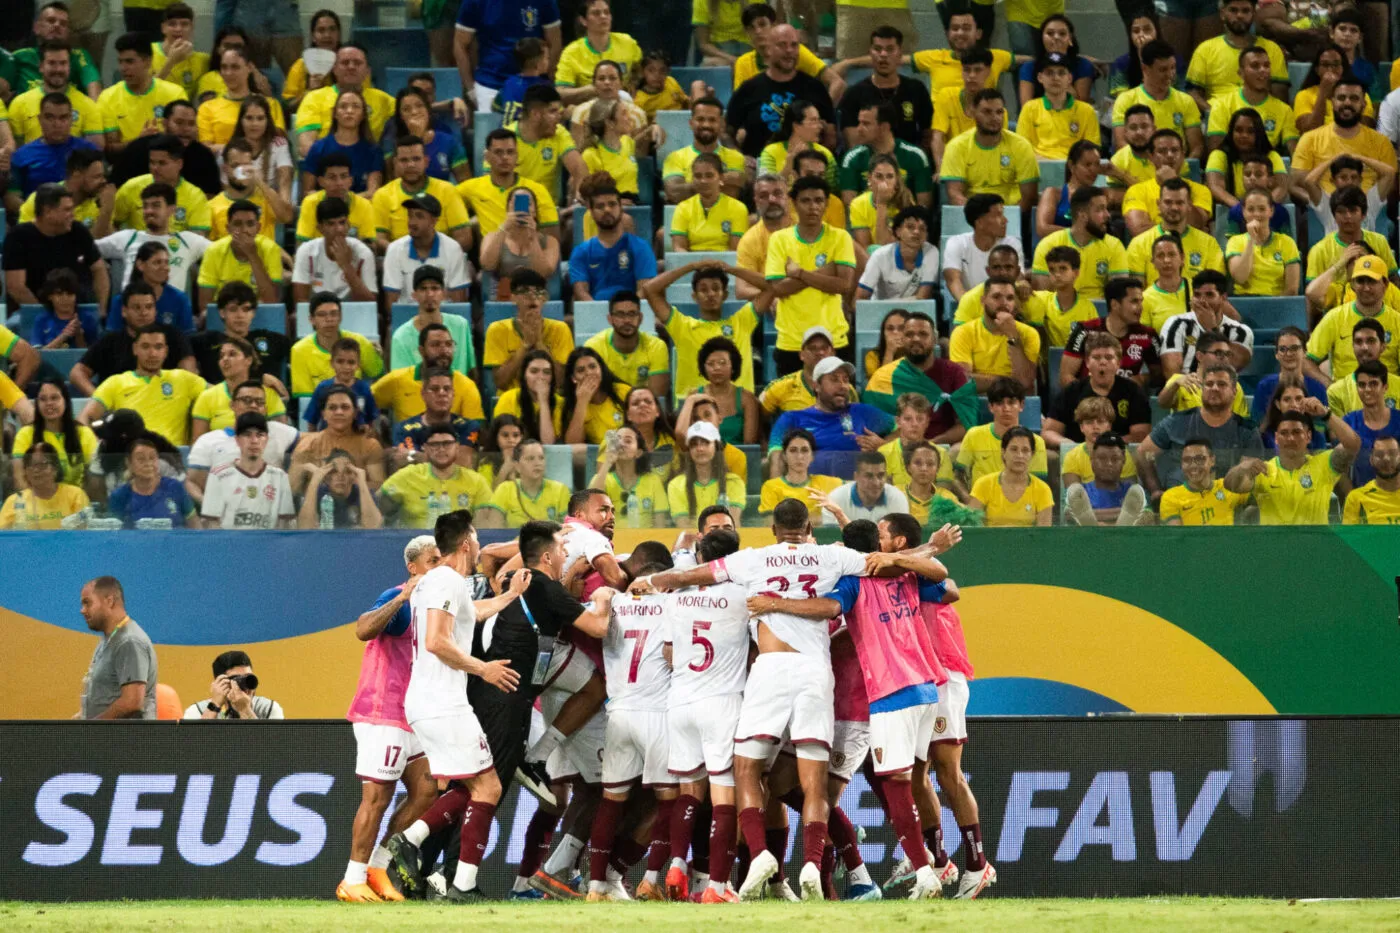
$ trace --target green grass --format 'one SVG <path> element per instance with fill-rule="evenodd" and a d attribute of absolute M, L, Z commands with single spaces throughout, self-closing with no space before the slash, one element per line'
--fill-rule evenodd
<path fill-rule="evenodd" d="M 622 933 L 700 933 L 722 923 L 741 933 L 792 933 L 819 928 L 855 928 L 860 933 L 915 933 L 934 928 L 990 933 L 1005 931 L 1071 931 L 1075 933 L 1227 930 L 1231 933 L 1331 931 L 1400 931 L 1400 904 L 1395 901 L 1348 901 L 1300 903 L 1277 900 L 1208 898 L 1070 899 L 990 899 L 962 902 L 794 905 L 764 904 L 704 907 L 675 905 L 586 905 L 495 903 L 478 907 L 450 907 L 428 904 L 356 905 L 310 900 L 102 902 L 59 904 L 0 902 L 0 930 L 97 932 L 154 929 L 274 933 L 316 933 L 320 931 L 459 931 L 479 923 L 516 933 L 567 933 L 571 931 Z"/>

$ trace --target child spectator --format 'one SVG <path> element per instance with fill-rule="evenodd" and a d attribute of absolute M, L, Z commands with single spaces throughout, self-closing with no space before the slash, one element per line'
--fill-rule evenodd
<path fill-rule="evenodd" d="M 1026 303 L 1027 315 L 1033 322 L 1042 323 L 1046 334 L 1048 347 L 1063 347 L 1067 342 L 1072 325 L 1077 322 L 1097 319 L 1099 315 L 1092 303 L 1079 292 L 1076 285 L 1081 269 L 1080 251 L 1066 244 L 1052 248 L 1046 253 L 1046 260 L 1050 289 L 1034 292 Z"/>
<path fill-rule="evenodd" d="M 35 320 L 32 335 L 32 345 L 40 350 L 86 348 L 95 343 L 99 335 L 99 322 L 93 311 L 78 308 L 79 282 L 70 269 L 52 269 L 47 274 L 37 296 L 45 308 Z"/>
<path fill-rule="evenodd" d="M 1005 446 L 1003 440 L 1009 431 L 1018 425 L 1026 397 L 1025 390 L 1018 381 L 1010 377 L 1000 377 L 991 383 L 987 392 L 988 404 L 992 414 L 992 422 L 970 428 L 963 439 L 954 468 L 958 478 L 967 488 L 975 485 L 979 479 L 996 473 L 1003 468 L 1002 452 Z M 1042 478 L 1049 472 L 1045 441 L 1038 435 L 1030 434 L 1034 449 L 1028 461 L 1030 473 Z"/>
<path fill-rule="evenodd" d="M 338 386 L 348 389 L 354 397 L 357 411 L 355 421 L 357 426 L 362 427 L 372 424 L 378 418 L 378 412 L 369 381 L 357 375 L 360 370 L 361 354 L 359 343 L 353 339 L 343 337 L 336 340 L 331 350 L 331 362 L 335 375 L 322 381 L 317 385 L 303 414 L 303 420 L 314 430 L 324 430 L 325 426 L 321 413 L 326 395 L 332 388 Z"/>
<path fill-rule="evenodd" d="M 674 111 L 691 109 L 691 101 L 670 72 L 670 59 L 663 50 L 653 50 L 643 57 L 640 73 L 640 83 L 634 96 L 634 101 L 647 115 L 654 123 L 656 112 L 661 110 Z"/>
<path fill-rule="evenodd" d="M 1111 433 L 1115 417 L 1114 403 L 1107 398 L 1095 395 L 1081 400 L 1075 408 L 1073 415 L 1085 440 L 1063 455 L 1061 470 L 1062 482 L 1066 488 L 1093 475 L 1090 454 L 1099 436 Z M 1120 475 L 1123 480 L 1136 479 L 1137 475 L 1136 465 L 1133 457 L 1127 456 Z"/>
<path fill-rule="evenodd" d="M 1146 497 L 1142 487 L 1137 483 L 1121 478 L 1127 456 L 1126 444 L 1120 435 L 1109 432 L 1101 434 L 1093 444 L 1091 462 L 1093 473 L 1092 481 L 1088 483 L 1079 482 L 1067 487 L 1065 495 L 1066 522 L 1083 526 L 1096 526 L 1106 524 L 1125 526 L 1140 524 L 1145 514 Z"/>
<path fill-rule="evenodd" d="M 1276 232 L 1270 225 L 1270 218 L 1277 207 L 1267 190 L 1252 189 L 1246 194 L 1243 203 L 1246 232 L 1231 237 L 1226 246 L 1227 265 L 1235 284 L 1234 293 L 1241 296 L 1288 296 L 1298 294 L 1302 271 L 1300 255 L 1295 241 L 1285 233 Z"/>
<path fill-rule="evenodd" d="M 1232 236 L 1245 232 L 1247 224 L 1244 216 L 1245 200 L 1249 194 L 1257 191 L 1263 193 L 1269 200 L 1270 210 L 1268 222 L 1271 231 L 1284 235 L 1291 234 L 1292 225 L 1286 208 L 1273 200 L 1273 170 L 1270 166 L 1270 157 L 1263 154 L 1251 154 L 1241 160 L 1242 181 L 1244 188 L 1238 201 L 1228 210 L 1227 232 Z"/>

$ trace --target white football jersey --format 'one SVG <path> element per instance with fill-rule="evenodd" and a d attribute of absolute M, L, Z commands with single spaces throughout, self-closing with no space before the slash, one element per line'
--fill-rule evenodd
<path fill-rule="evenodd" d="M 653 594 L 642 596 L 619 594 L 613 601 L 609 628 L 602 645 L 609 710 L 666 711 L 670 685 L 670 669 L 662 651 L 669 629 L 667 617 L 670 601 L 668 594 Z"/>
<path fill-rule="evenodd" d="M 796 544 L 776 544 L 754 549 L 742 550 L 714 562 L 716 581 L 733 581 L 743 587 L 749 596 L 765 594 L 794 599 L 825 597 L 832 592 L 843 576 L 865 574 L 865 556 L 851 549 L 836 545 Z M 767 625 L 774 635 L 802 654 L 829 659 L 830 643 L 826 621 L 815 621 L 784 613 L 768 613 L 758 617 L 758 621 Z"/>
<path fill-rule="evenodd" d="M 586 523 L 569 521 L 566 526 L 573 528 L 564 537 L 565 556 L 561 576 L 566 576 L 574 563 L 582 558 L 590 565 L 600 555 L 613 553 L 613 544 L 609 539 Z"/>
<path fill-rule="evenodd" d="M 245 473 L 232 461 L 210 471 L 206 486 L 200 516 L 219 520 L 222 529 L 272 529 L 277 527 L 279 519 L 295 517 L 296 509 L 287 475 L 283 470 L 270 464 L 265 464 L 263 470 L 255 476 Z"/>
<path fill-rule="evenodd" d="M 456 711 L 472 709 L 467 697 L 467 674 L 448 666 L 425 647 L 427 632 L 427 614 L 429 610 L 440 610 L 453 614 L 452 638 L 464 653 L 471 653 L 473 631 L 476 621 L 472 590 L 468 580 L 451 567 L 439 566 L 427 571 L 410 597 L 411 612 L 412 669 L 404 701 L 405 715 L 408 721 L 443 716 Z"/>
<path fill-rule="evenodd" d="M 747 590 L 736 583 L 724 583 L 681 590 L 672 594 L 668 618 L 672 648 L 672 664 L 670 706 L 674 708 L 693 701 L 721 695 L 742 693 L 746 682 L 750 639 L 749 614 L 746 606 Z"/>

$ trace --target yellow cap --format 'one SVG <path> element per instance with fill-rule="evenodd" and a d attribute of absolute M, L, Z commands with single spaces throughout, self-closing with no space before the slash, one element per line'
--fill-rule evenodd
<path fill-rule="evenodd" d="M 1387 271 L 1384 263 L 1379 257 L 1372 255 L 1367 255 L 1356 260 L 1351 273 L 1351 278 L 1368 277 L 1380 281 L 1385 281 L 1387 277 Z"/>

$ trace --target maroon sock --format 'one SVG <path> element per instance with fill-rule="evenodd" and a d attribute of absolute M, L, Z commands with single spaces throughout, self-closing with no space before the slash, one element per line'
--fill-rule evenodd
<path fill-rule="evenodd" d="M 839 900 L 835 886 L 834 873 L 837 859 L 835 847 L 831 843 L 827 843 L 823 848 L 822 859 L 820 865 L 820 870 L 822 889 L 827 900 Z"/>
<path fill-rule="evenodd" d="M 710 872 L 711 880 L 722 884 L 729 881 L 735 859 L 736 811 L 734 805 L 718 805 L 713 808 L 713 815 L 709 837 L 707 841 L 710 854 Z"/>
<path fill-rule="evenodd" d="M 943 868 L 949 861 L 949 857 L 943 846 L 943 837 L 941 825 L 924 829 L 923 836 L 926 848 L 933 853 L 933 864 L 935 868 Z"/>
<path fill-rule="evenodd" d="M 669 837 L 671 858 L 687 859 L 699 807 L 699 800 L 690 794 L 683 794 L 674 800 L 670 815 Z M 661 819 L 660 810 L 658 809 L 657 821 Z"/>
<path fill-rule="evenodd" d="M 872 791 L 876 796 L 882 809 L 888 814 L 889 810 L 888 802 L 885 796 L 881 779 L 874 773 L 873 764 L 868 755 L 862 770 Z"/>
<path fill-rule="evenodd" d="M 467 807 L 462 828 L 459 855 L 460 861 L 473 865 L 480 865 L 489 839 L 491 826 L 496 810 L 496 805 L 473 800 Z"/>
<path fill-rule="evenodd" d="M 787 849 L 789 837 L 789 830 L 785 828 L 766 828 L 765 833 L 765 844 L 767 849 L 776 859 L 781 873 L 787 858 Z"/>
<path fill-rule="evenodd" d="M 638 862 L 647 854 L 648 846 L 638 842 L 630 836 L 616 841 L 613 847 L 613 854 L 609 864 L 621 874 L 626 875 L 630 868 Z"/>
<path fill-rule="evenodd" d="M 841 807 L 835 806 L 830 809 L 828 828 L 835 851 L 839 855 L 848 871 L 854 871 L 864 863 L 859 851 L 856 831 Z"/>
<path fill-rule="evenodd" d="M 607 869 L 616 837 L 617 827 L 622 812 L 623 802 L 604 797 L 599 804 L 594 819 L 588 843 L 590 880 L 602 882 L 606 879 Z"/>
<path fill-rule="evenodd" d="M 537 871 L 550 852 L 553 832 L 557 827 L 561 816 L 541 808 L 536 810 L 527 826 L 523 844 L 521 861 L 518 871 L 518 877 L 529 878 Z"/>
<path fill-rule="evenodd" d="M 471 800 L 469 792 L 463 788 L 454 786 L 440 796 L 420 818 L 427 824 L 430 830 L 430 835 L 434 835 L 450 825 L 456 825 Z"/>
<path fill-rule="evenodd" d="M 653 822 L 650 843 L 647 854 L 647 871 L 663 872 L 671 857 L 671 823 L 676 799 L 663 800 L 658 799 L 656 812 Z"/>
<path fill-rule="evenodd" d="M 693 872 L 704 874 L 710 874 L 710 828 L 713 818 L 713 807 L 707 798 L 695 810 L 690 839 L 692 847 L 692 853 L 690 857 L 690 866 Z M 699 826 L 700 830 L 697 834 L 693 828 Z M 673 837 L 673 848 L 676 843 Z"/>
<path fill-rule="evenodd" d="M 960 826 L 965 853 L 965 860 L 967 871 L 979 871 L 986 865 L 980 828 L 980 823 L 975 823 L 968 826 Z"/>
<path fill-rule="evenodd" d="M 747 845 L 749 859 L 766 850 L 767 846 L 762 812 L 757 806 L 744 809 L 738 813 L 738 820 L 744 841 Z"/>
<path fill-rule="evenodd" d="M 822 854 L 828 840 L 828 828 L 826 822 L 811 822 L 803 825 L 803 858 L 804 864 L 810 862 L 820 866 L 822 859 Z"/>
<path fill-rule="evenodd" d="M 890 804 L 890 818 L 901 846 L 912 865 L 916 870 L 928 865 L 928 857 L 922 836 L 922 830 L 917 809 L 913 799 L 910 782 L 893 779 L 887 779 L 884 783 L 885 795 Z"/>

